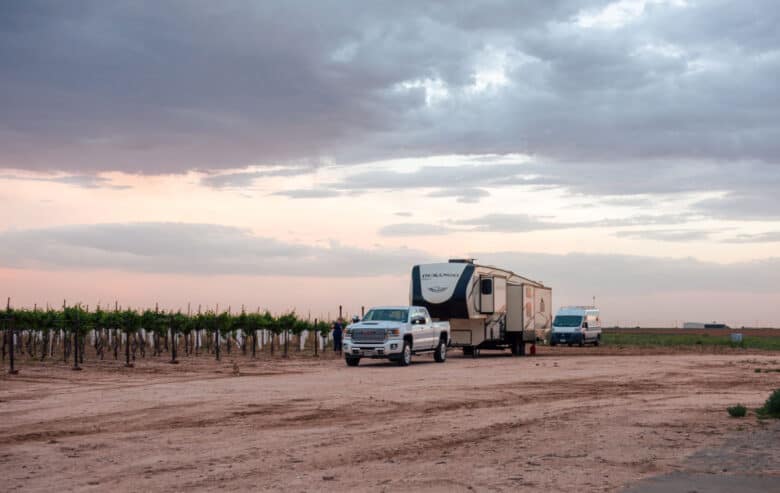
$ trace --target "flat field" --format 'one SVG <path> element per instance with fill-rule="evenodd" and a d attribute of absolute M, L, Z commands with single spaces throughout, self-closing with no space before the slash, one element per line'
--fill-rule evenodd
<path fill-rule="evenodd" d="M 60 363 L 22 364 L 19 376 L 0 376 L 0 472 L 3 491 L 201 491 L 227 490 L 342 491 L 613 491 L 641 486 L 640 479 L 684 472 L 691 456 L 714 457 L 704 474 L 730 475 L 748 461 L 754 474 L 780 481 L 780 429 L 775 421 L 758 421 L 753 412 L 780 383 L 780 354 L 724 347 L 662 349 L 602 347 L 598 348 L 541 348 L 538 356 L 521 358 L 486 352 L 476 361 L 452 351 L 446 364 L 435 364 L 430 356 L 418 356 L 411 367 L 401 368 L 382 361 L 368 361 L 353 369 L 332 356 L 251 359 L 240 357 L 218 363 L 207 357 L 183 358 L 180 366 L 146 360 L 127 370 L 117 362 L 87 363 L 83 372 L 73 372 Z M 751 409 L 746 418 L 729 418 L 725 408 L 739 402 Z M 723 445 L 747 435 L 767 438 L 736 447 Z M 710 450 L 727 450 L 722 457 L 707 455 Z"/>

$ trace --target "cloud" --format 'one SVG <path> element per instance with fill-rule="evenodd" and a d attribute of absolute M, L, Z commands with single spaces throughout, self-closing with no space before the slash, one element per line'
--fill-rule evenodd
<path fill-rule="evenodd" d="M 286 177 L 304 175 L 312 172 L 314 168 L 308 167 L 285 167 L 277 169 L 258 171 L 234 172 L 210 174 L 201 178 L 200 183 L 205 186 L 218 189 L 225 188 L 248 188 L 253 186 L 255 180 L 268 177 Z"/>
<path fill-rule="evenodd" d="M 412 264 L 430 260 L 429 254 L 405 248 L 368 250 L 332 243 L 328 246 L 314 246 L 283 242 L 272 238 L 257 236 L 245 229 L 211 224 L 167 223 L 127 223 L 66 226 L 40 229 L 7 231 L 0 233 L 0 264 L 8 268 L 63 269 L 87 270 L 96 269 L 108 269 L 135 272 L 204 275 L 235 274 L 233 275 L 336 277 L 373 276 L 406 272 Z"/>
<path fill-rule="evenodd" d="M 418 236 L 439 236 L 449 234 L 455 230 L 439 225 L 419 223 L 401 223 L 386 225 L 378 230 L 378 234 L 382 236 L 393 237 Z"/>
<path fill-rule="evenodd" d="M 76 175 L 54 176 L 33 176 L 11 175 L 5 175 L 0 175 L 0 180 L 34 181 L 41 182 L 57 183 L 74 186 L 82 188 L 93 189 L 101 188 L 117 190 L 122 190 L 132 188 L 129 186 L 113 184 L 111 180 L 103 177 L 92 175 Z"/>
<path fill-rule="evenodd" d="M 490 214 L 474 218 L 454 221 L 454 224 L 465 226 L 472 226 L 474 231 L 508 232 L 519 233 L 552 229 L 564 229 L 570 227 L 577 227 L 567 223 L 555 223 L 535 218 L 525 214 L 498 214 Z"/>
<path fill-rule="evenodd" d="M 609 228 L 650 225 L 683 224 L 699 217 L 691 214 L 649 215 L 644 214 L 621 218 L 608 218 L 586 221 L 555 222 L 542 217 L 535 217 L 525 214 L 494 213 L 472 218 L 452 221 L 455 225 L 466 226 L 473 226 L 472 231 L 482 231 L 512 233 L 522 233 L 545 230 L 580 228 Z M 628 236 L 637 235 L 641 232 L 621 232 Z"/>
<path fill-rule="evenodd" d="M 697 291 L 780 293 L 780 258 L 771 258 L 747 262 L 724 264 L 701 261 L 691 258 L 669 258 L 608 254 L 594 254 L 574 253 L 565 255 L 519 252 L 477 253 L 472 254 L 480 263 L 505 267 L 553 287 L 554 291 L 577 295 L 581 299 L 589 301 L 591 295 L 610 296 Z"/>
<path fill-rule="evenodd" d="M 495 184 L 471 174 L 430 188 L 484 188 L 499 183 L 555 185 L 590 195 L 723 191 L 723 200 L 700 203 L 702 212 L 720 217 L 779 217 L 774 191 L 780 180 L 780 85 L 774 83 L 780 66 L 779 12 L 773 0 L 737 2 L 629 2 L 561 0 L 529 4 L 505 0 L 465 2 L 377 2 L 368 7 L 357 1 L 282 4 L 260 9 L 254 2 L 105 2 L 90 0 L 73 4 L 5 2 L 0 11 L 0 65 L 14 68 L 0 74 L 0 167 L 84 175 L 109 170 L 137 173 L 179 173 L 195 169 L 235 169 L 266 163 L 295 167 L 302 161 L 326 159 L 346 165 L 390 158 L 461 154 L 522 154 L 535 156 L 538 176 L 494 176 Z M 254 176 L 242 175 L 211 180 L 213 186 L 246 186 Z M 384 188 L 398 188 L 405 178 L 390 174 Z"/>
<path fill-rule="evenodd" d="M 678 242 L 703 241 L 711 239 L 710 232 L 704 231 L 677 229 L 667 229 L 663 230 L 640 230 L 618 231 L 613 234 L 617 237 L 635 239 L 644 239 L 657 241 Z"/>
<path fill-rule="evenodd" d="M 780 242 L 780 231 L 771 231 L 757 234 L 741 234 L 724 240 L 725 242 L 732 243 L 767 243 Z"/>
<path fill-rule="evenodd" d="M 487 197 L 491 194 L 484 189 L 476 188 L 463 188 L 459 189 L 442 189 L 431 192 L 427 195 L 430 197 L 456 197 L 458 203 L 478 203 L 483 198 Z"/>
<path fill-rule="evenodd" d="M 340 190 L 324 189 L 292 189 L 290 190 L 286 190 L 275 192 L 271 195 L 284 196 L 295 199 L 317 199 L 338 197 L 344 194 Z"/>

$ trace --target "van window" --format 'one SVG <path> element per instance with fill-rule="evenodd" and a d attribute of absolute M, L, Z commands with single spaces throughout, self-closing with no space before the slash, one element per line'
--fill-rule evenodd
<path fill-rule="evenodd" d="M 582 316 L 574 315 L 557 315 L 554 320 L 553 325 L 560 327 L 579 327 L 582 322 Z"/>
<path fill-rule="evenodd" d="M 483 278 L 481 281 L 481 294 L 484 295 L 489 295 L 493 293 L 493 280 L 490 278 Z"/>

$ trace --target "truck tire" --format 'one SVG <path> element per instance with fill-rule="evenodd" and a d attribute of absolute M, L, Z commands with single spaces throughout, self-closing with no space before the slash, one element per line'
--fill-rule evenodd
<path fill-rule="evenodd" d="M 347 366 L 354 367 L 358 366 L 360 361 L 360 358 L 348 357 L 345 358 Z"/>
<path fill-rule="evenodd" d="M 585 344 L 585 337 L 583 336 L 580 340 L 578 344 L 579 347 L 583 347 Z"/>
<path fill-rule="evenodd" d="M 472 352 L 471 354 L 472 358 L 478 358 L 480 354 L 480 349 L 476 347 L 473 347 Z"/>
<path fill-rule="evenodd" d="M 399 366 L 408 366 L 411 364 L 412 354 L 411 346 L 409 345 L 408 341 L 405 341 L 402 350 L 401 356 L 398 360 Z"/>
<path fill-rule="evenodd" d="M 594 342 L 594 346 L 599 346 L 600 344 L 600 335 L 598 335 Z"/>
<path fill-rule="evenodd" d="M 446 361 L 446 357 L 447 347 L 446 343 L 442 338 L 434 353 L 434 360 L 439 363 L 442 363 Z"/>

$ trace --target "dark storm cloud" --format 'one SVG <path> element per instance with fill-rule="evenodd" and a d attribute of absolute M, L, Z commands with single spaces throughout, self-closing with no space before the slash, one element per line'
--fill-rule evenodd
<path fill-rule="evenodd" d="M 266 275 L 332 277 L 372 276 L 405 272 L 412 263 L 428 260 L 427 254 L 407 248 L 366 250 L 333 243 L 328 246 L 312 246 L 283 242 L 272 238 L 257 236 L 244 229 L 211 224 L 169 223 L 126 223 L 64 226 L 51 228 L 0 232 L 0 265 L 13 268 L 72 269 L 109 269 L 134 272 L 154 272 L 202 275 Z"/>
<path fill-rule="evenodd" d="M 597 12 L 607 1 L 522 2 L 487 0 L 480 2 L 316 2 L 257 3 L 253 2 L 3 2 L 0 13 L 0 167 L 34 170 L 59 170 L 77 174 L 106 170 L 154 173 L 292 163 L 324 157 L 346 164 L 394 157 L 454 154 L 530 153 L 546 166 L 531 182 L 592 193 L 628 194 L 717 190 L 732 194 L 720 201 L 701 204 L 702 211 L 717 215 L 779 217 L 772 186 L 780 181 L 780 50 L 780 11 L 772 0 L 689 2 L 687 6 L 649 5 L 641 16 L 615 28 L 578 26 L 580 11 Z M 506 84 L 475 92 L 479 67 L 493 59 L 502 60 Z M 231 186 L 251 182 L 251 175 L 222 179 Z M 425 84 L 434 82 L 445 93 L 433 100 Z M 505 176 L 503 184 L 528 183 L 524 177 Z M 459 183 L 461 189 L 483 184 Z"/>

